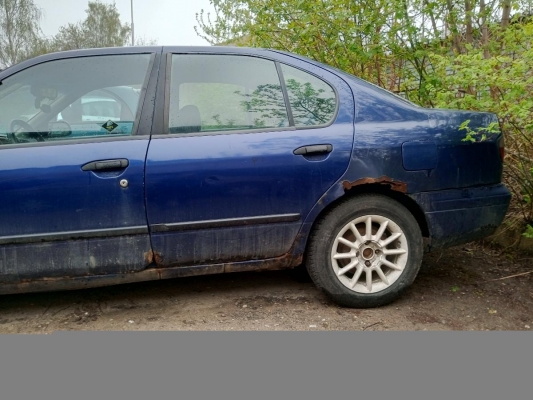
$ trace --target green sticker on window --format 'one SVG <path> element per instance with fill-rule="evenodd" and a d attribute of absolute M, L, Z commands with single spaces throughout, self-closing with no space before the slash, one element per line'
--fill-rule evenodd
<path fill-rule="evenodd" d="M 115 130 L 118 126 L 114 121 L 109 120 L 109 121 L 105 123 L 105 124 L 101 126 L 109 132 L 111 132 Z"/>

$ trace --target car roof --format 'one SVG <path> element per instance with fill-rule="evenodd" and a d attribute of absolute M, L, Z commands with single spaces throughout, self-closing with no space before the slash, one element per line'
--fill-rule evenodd
<path fill-rule="evenodd" d="M 308 64 L 312 64 L 337 75 L 360 87 L 364 87 L 372 92 L 384 94 L 383 92 L 387 92 L 389 99 L 397 103 L 410 103 L 410 107 L 415 105 L 381 88 L 374 87 L 363 80 L 327 65 L 297 54 L 271 49 L 245 47 L 225 46 L 149 46 L 145 47 L 139 46 L 133 47 L 117 47 L 74 50 L 47 54 L 25 61 L 0 72 L 0 82 L 6 76 L 17 72 L 36 64 L 48 61 L 67 58 L 78 57 L 103 55 L 142 54 L 167 52 L 176 53 L 219 54 L 241 54 L 262 56 L 267 55 L 274 59 L 286 56 Z"/>
<path fill-rule="evenodd" d="M 173 52 L 180 53 L 229 54 L 243 54 L 258 55 L 268 53 L 273 55 L 277 52 L 267 49 L 243 47 L 221 46 L 142 46 L 129 47 L 120 47 L 100 48 L 73 50 L 45 54 L 22 62 L 6 69 L 0 72 L 0 80 L 6 76 L 22 70 L 39 63 L 60 59 L 78 57 L 102 55 L 114 55 L 148 53 Z"/>

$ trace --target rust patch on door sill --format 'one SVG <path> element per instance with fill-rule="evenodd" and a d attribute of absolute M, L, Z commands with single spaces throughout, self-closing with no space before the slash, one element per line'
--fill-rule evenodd
<path fill-rule="evenodd" d="M 245 262 L 227 263 L 224 266 L 224 272 L 227 273 L 251 271 L 281 270 L 291 268 L 300 265 L 303 260 L 303 255 L 294 256 L 289 252 L 282 256 L 270 259 L 260 260 L 254 263 Z"/>
<path fill-rule="evenodd" d="M 386 176 L 382 176 L 378 178 L 369 178 L 371 177 L 364 178 L 351 182 L 347 181 L 343 181 L 343 187 L 346 191 L 354 187 L 367 184 L 378 184 L 385 185 L 389 186 L 391 190 L 397 191 L 403 193 L 407 193 L 407 182 L 393 180 L 392 178 Z"/>
<path fill-rule="evenodd" d="M 148 266 L 149 265 L 154 263 L 158 265 L 162 263 L 162 258 L 160 254 L 160 253 L 150 250 L 150 251 L 144 253 L 144 258 Z"/>
<path fill-rule="evenodd" d="M 301 263 L 303 257 L 286 255 L 277 258 L 236 263 L 232 263 L 205 265 L 183 266 L 160 268 L 151 267 L 141 271 L 119 274 L 66 277 L 60 277 L 24 280 L 20 282 L 0 283 L 0 294 L 24 293 L 57 290 L 68 290 L 83 289 L 131 283 L 183 277 L 246 271 L 274 270 L 293 267 Z M 146 252 L 146 260 L 150 259 L 149 252 Z M 154 253 L 153 260 L 158 261 Z"/>

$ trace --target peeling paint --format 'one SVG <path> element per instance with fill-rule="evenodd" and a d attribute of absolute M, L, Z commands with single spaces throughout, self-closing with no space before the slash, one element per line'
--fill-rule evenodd
<path fill-rule="evenodd" d="M 16 282 L 7 282 L 0 285 L 0 294 L 6 294 L 36 292 L 59 290 L 74 290 L 84 288 L 90 288 L 130 283 L 185 277 L 244 271 L 252 271 L 273 270 L 292 267 L 298 265 L 302 262 L 302 255 L 294 256 L 288 254 L 281 257 L 271 259 L 240 262 L 219 264 L 157 268 L 149 268 L 141 271 L 121 274 L 114 274 L 72 277 L 60 277 L 36 279 L 26 279 Z"/>
<path fill-rule="evenodd" d="M 148 266 L 149 265 L 154 263 L 157 265 L 161 265 L 163 260 L 161 254 L 158 252 L 154 252 L 152 249 L 144 253 L 144 258 Z"/>
<path fill-rule="evenodd" d="M 148 235 L 102 238 L 87 240 L 78 240 L 48 243 L 34 243 L 0 246 L 0 283 L 38 279 L 45 277 L 56 278 L 108 274 L 120 274 L 144 270 L 150 264 L 146 261 L 150 259 L 150 239 Z"/>
<path fill-rule="evenodd" d="M 260 264 L 250 263 L 228 263 L 224 265 L 224 273 L 243 272 L 247 271 L 280 270 L 289 268 L 294 267 L 301 264 L 303 260 L 303 254 L 298 255 L 294 255 L 290 252 L 282 256 L 270 259 L 262 260 Z"/>
<path fill-rule="evenodd" d="M 347 181 L 343 181 L 343 189 L 347 190 L 360 185 L 371 184 L 375 184 L 388 185 L 391 190 L 397 191 L 403 193 L 407 193 L 407 182 L 397 181 L 387 176 L 382 176 L 378 178 L 367 177 L 351 182 Z"/>
<path fill-rule="evenodd" d="M 152 252 L 153 254 L 153 259 L 157 265 L 159 265 L 163 264 L 163 259 L 162 255 L 158 252 Z"/>
<path fill-rule="evenodd" d="M 152 250 L 150 250 L 144 253 L 144 258 L 148 266 L 149 265 L 153 263 L 154 254 Z"/>

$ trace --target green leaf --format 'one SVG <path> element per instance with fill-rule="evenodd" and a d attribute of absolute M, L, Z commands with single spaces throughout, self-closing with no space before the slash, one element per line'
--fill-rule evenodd
<path fill-rule="evenodd" d="M 533 226 L 531 225 L 527 225 L 526 230 L 523 234 L 524 237 L 531 239 L 533 239 Z"/>

